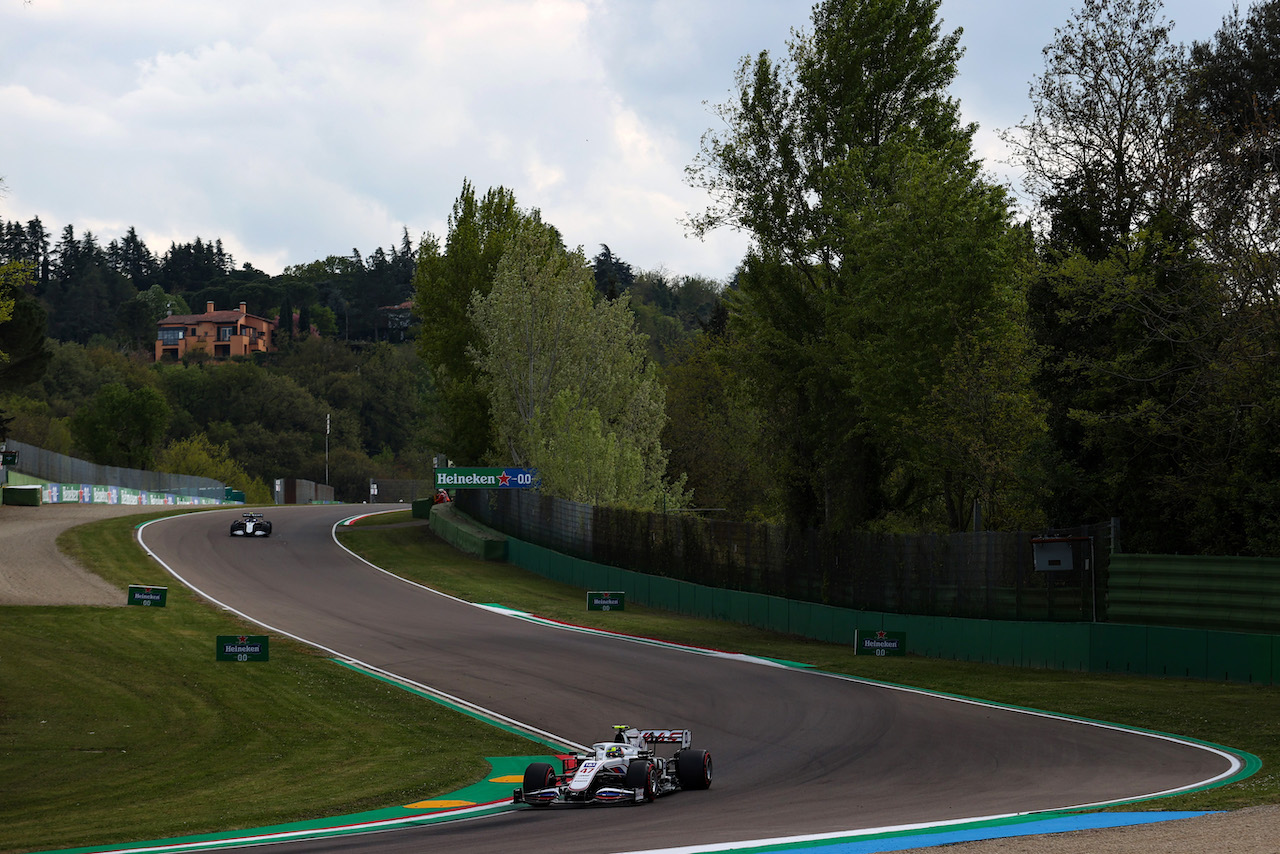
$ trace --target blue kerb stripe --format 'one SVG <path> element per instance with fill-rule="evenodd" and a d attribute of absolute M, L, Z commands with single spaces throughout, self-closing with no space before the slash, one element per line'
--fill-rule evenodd
<path fill-rule="evenodd" d="M 1102 829 L 1140 825 L 1208 815 L 1213 811 L 1154 811 L 1150 812 L 1127 812 L 1093 813 L 1055 817 L 1031 822 L 997 826 L 986 826 L 871 840 L 855 840 L 799 847 L 793 844 L 777 848 L 763 847 L 752 851 L 784 850 L 790 854 L 876 854 L 967 842 L 1093 829 Z"/>

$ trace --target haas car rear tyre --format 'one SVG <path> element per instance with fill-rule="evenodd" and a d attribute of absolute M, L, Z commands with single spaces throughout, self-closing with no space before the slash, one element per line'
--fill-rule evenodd
<path fill-rule="evenodd" d="M 677 778 L 682 788 L 688 790 L 704 790 L 710 787 L 712 780 L 712 760 L 708 751 L 700 750 L 685 749 L 676 757 L 677 765 Z"/>
<path fill-rule="evenodd" d="M 556 775 L 551 765 L 546 763 L 533 763 L 526 767 L 523 779 L 523 792 L 527 793 L 548 788 L 555 785 Z"/>
<path fill-rule="evenodd" d="M 637 759 L 630 762 L 627 769 L 624 786 L 629 789 L 643 789 L 644 793 L 643 800 L 650 803 L 656 798 L 656 768 L 650 761 Z"/>

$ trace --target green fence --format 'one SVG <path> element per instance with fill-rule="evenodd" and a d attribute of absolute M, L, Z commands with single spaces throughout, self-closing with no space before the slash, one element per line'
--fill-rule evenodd
<path fill-rule="evenodd" d="M 1189 627 L 1249 632 L 1280 632 L 1280 559 L 1271 558 L 1117 554 L 1112 556 L 1107 591 L 1107 612 L 1111 621 L 1147 625 Z"/>
<path fill-rule="evenodd" d="M 577 558 L 645 573 L 660 566 L 662 576 L 694 584 L 856 609 L 983 619 L 1081 622 L 1103 616 L 1101 599 L 1115 530 L 1111 523 L 1063 530 L 1032 532 L 985 531 L 947 534 L 891 534 L 853 531 L 834 532 L 707 518 L 685 513 L 660 513 L 578 503 L 527 490 L 461 489 L 455 499 L 461 511 L 504 534 Z M 1033 541 L 1049 534 L 1074 536 L 1086 543 L 1073 567 L 1047 572 L 1035 569 Z"/>
<path fill-rule="evenodd" d="M 597 564 L 511 538 L 508 542 L 508 561 L 541 575 L 582 588 L 625 591 L 628 601 L 706 618 L 729 620 L 833 643 L 853 644 L 855 628 L 905 632 L 908 652 L 923 656 L 1025 667 L 1271 684 L 1280 684 L 1280 636 L 1193 628 L 1095 623 L 1006 621 L 859 611 L 747 592 L 721 589 Z"/>

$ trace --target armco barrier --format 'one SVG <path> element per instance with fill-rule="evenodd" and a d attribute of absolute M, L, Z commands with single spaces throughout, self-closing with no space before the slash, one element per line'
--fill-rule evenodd
<path fill-rule="evenodd" d="M 930 657 L 1047 669 L 1269 684 L 1280 684 L 1280 635 L 1216 631 L 1192 628 L 1095 623 L 1005 621 L 858 611 L 747 592 L 719 589 L 591 563 L 508 537 L 507 560 L 523 568 L 549 578 L 583 588 L 626 591 L 628 601 L 700 617 L 733 621 L 832 643 L 853 644 L 855 629 L 905 632 L 908 652 Z"/>

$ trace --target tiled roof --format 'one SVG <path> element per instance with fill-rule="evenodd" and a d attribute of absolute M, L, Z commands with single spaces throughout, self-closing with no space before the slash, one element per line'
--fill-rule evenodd
<path fill-rule="evenodd" d="M 222 310 L 207 313 L 188 315 L 173 315 L 162 318 L 158 321 L 158 325 L 190 325 L 202 322 L 225 323 L 238 322 L 243 318 L 250 316 L 237 310 Z"/>

